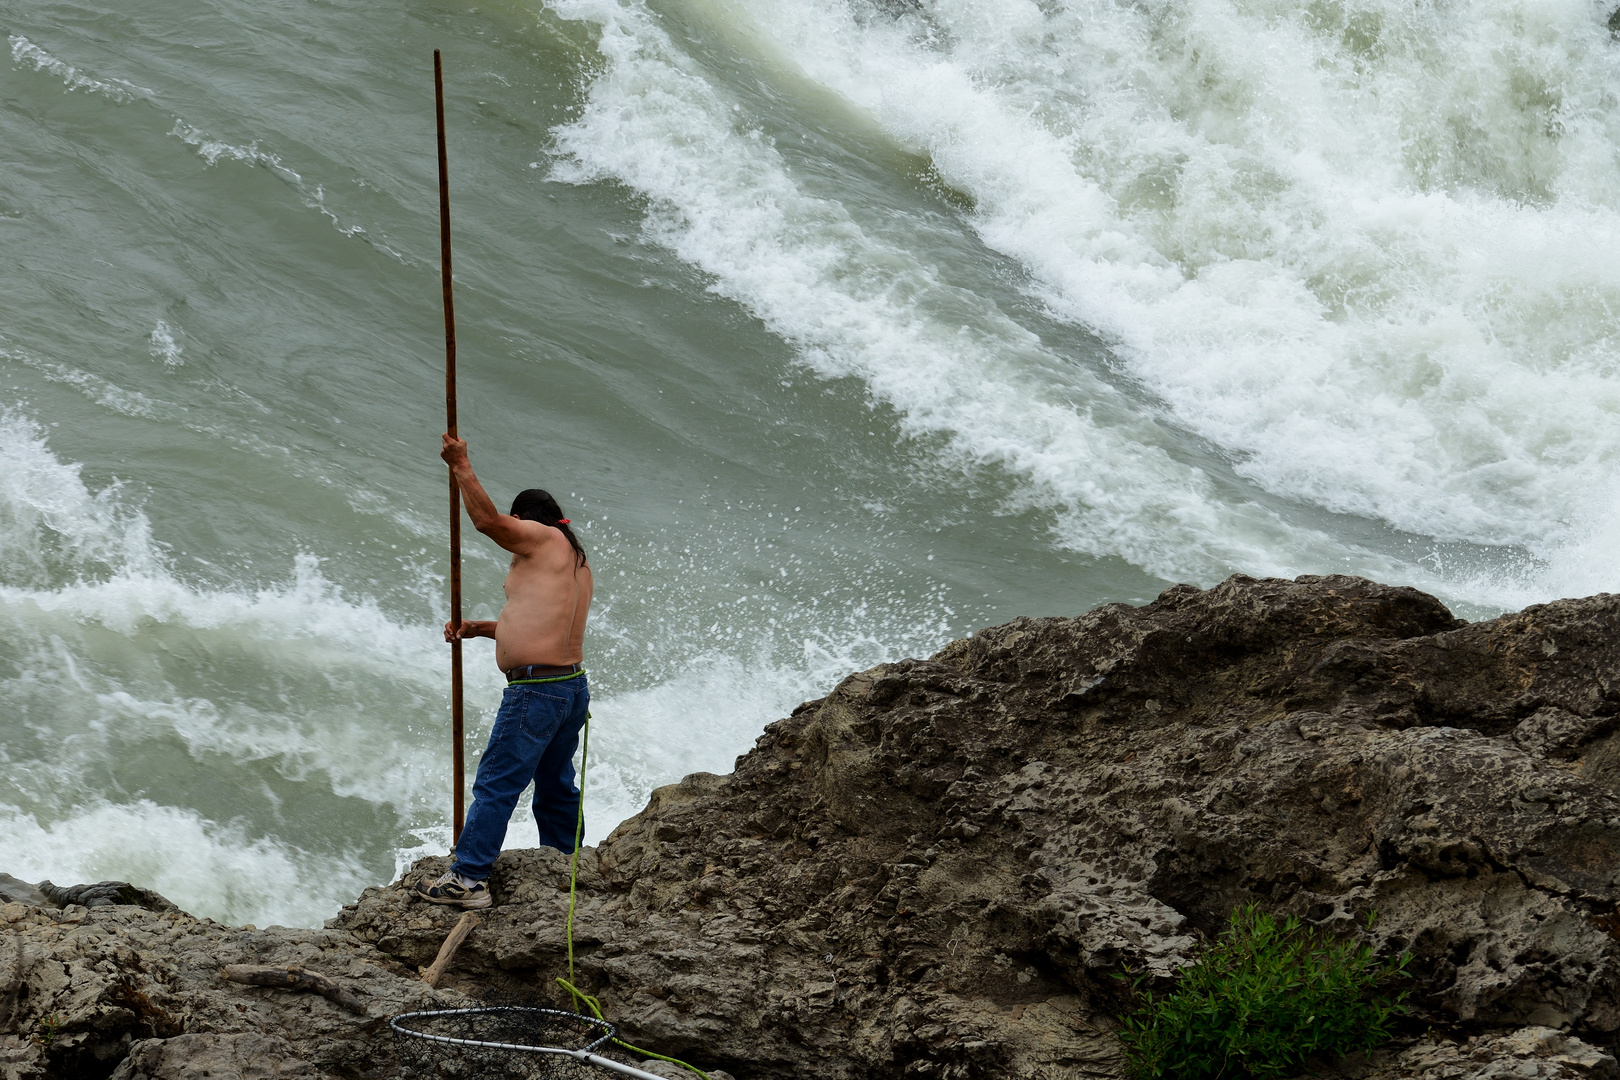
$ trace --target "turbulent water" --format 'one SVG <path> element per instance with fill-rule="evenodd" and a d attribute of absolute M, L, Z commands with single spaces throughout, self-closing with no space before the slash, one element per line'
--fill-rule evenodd
<path fill-rule="evenodd" d="M 456 245 L 462 430 L 497 501 L 533 484 L 555 491 L 589 549 L 599 584 L 587 653 L 595 688 L 586 838 L 599 840 L 656 786 L 698 769 L 724 772 L 764 725 L 845 674 L 1017 615 L 1067 613 L 1231 574 L 1361 573 L 1434 591 L 1468 617 L 1615 586 L 1620 540 L 1620 45 L 1590 0 L 512 0 L 475 7 L 340 0 L 0 1 L 0 450 L 0 869 L 31 880 L 131 879 L 219 919 L 308 925 L 449 838 L 444 469 L 431 53 L 445 50 Z M 470 762 L 487 731 L 501 684 L 487 641 L 469 647 Z M 466 572 L 473 618 L 497 612 L 503 559 L 470 530 Z"/>

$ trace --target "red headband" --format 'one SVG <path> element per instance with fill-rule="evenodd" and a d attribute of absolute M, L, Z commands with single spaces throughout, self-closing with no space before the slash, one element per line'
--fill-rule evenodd
<path fill-rule="evenodd" d="M 558 520 L 557 524 L 562 525 L 566 525 L 570 524 L 570 519 L 562 518 Z"/>

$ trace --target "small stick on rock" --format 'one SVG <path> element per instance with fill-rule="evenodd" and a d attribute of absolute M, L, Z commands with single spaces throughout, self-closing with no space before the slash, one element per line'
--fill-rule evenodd
<path fill-rule="evenodd" d="M 435 989 L 452 961 L 456 952 L 464 941 L 479 923 L 477 915 L 471 911 L 466 911 L 462 916 L 443 943 L 433 964 L 422 971 L 422 980 Z"/>
<path fill-rule="evenodd" d="M 283 988 L 293 990 L 310 990 L 355 1014 L 366 1015 L 366 1006 L 351 993 L 324 976 L 295 966 L 282 967 L 263 965 L 234 964 L 225 966 L 220 975 L 228 981 L 251 985 Z"/>

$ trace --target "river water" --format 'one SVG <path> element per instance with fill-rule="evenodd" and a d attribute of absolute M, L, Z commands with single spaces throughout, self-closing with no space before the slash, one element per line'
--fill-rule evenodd
<path fill-rule="evenodd" d="M 370 0 L 0 0 L 0 492 L 0 869 L 31 880 L 131 879 L 216 919 L 310 925 L 448 839 L 445 479 L 431 55 L 445 50 L 464 433 L 497 502 L 536 484 L 556 493 L 590 552 L 599 585 L 587 650 L 596 696 L 587 802 L 592 842 L 689 770 L 726 771 L 764 725 L 859 667 L 915 654 L 1016 614 L 1065 614 L 1232 574 L 1361 573 L 1434 591 L 1468 618 L 1616 585 L 1620 362 L 1620 54 L 1603 4 L 1566 0 L 507 0 L 474 6 Z M 501 686 L 488 641 L 469 646 L 469 762 L 475 762 Z M 495 616 L 504 560 L 468 531 L 469 615 Z"/>

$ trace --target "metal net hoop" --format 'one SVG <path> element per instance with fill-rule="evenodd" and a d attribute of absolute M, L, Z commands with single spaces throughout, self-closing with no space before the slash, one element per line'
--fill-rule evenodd
<path fill-rule="evenodd" d="M 489 1006 L 405 1013 L 390 1019 L 402 1056 L 414 1076 L 466 1080 L 499 1077 L 514 1080 L 569 1080 L 597 1075 L 585 1057 L 612 1040 L 617 1031 L 610 1023 L 596 1018 L 554 1009 L 518 1006 Z"/>

